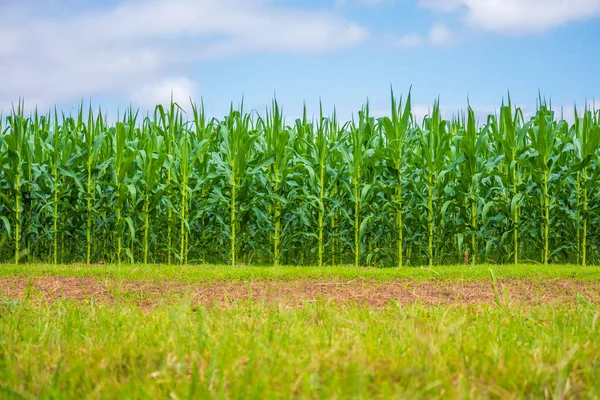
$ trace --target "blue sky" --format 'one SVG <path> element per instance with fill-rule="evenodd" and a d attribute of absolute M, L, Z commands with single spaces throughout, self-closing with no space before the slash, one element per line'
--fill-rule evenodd
<path fill-rule="evenodd" d="M 342 117 L 348 118 L 369 98 L 372 110 L 379 115 L 388 112 L 390 83 L 399 95 L 412 86 L 416 113 L 423 114 L 438 95 L 447 114 L 466 106 L 467 98 L 479 113 L 493 112 L 509 89 L 515 102 L 527 109 L 533 108 L 539 91 L 568 112 L 573 104 L 600 97 L 600 46 L 600 0 L 182 0 L 46 0 L 3 0 L 0 4 L 0 108 L 6 112 L 19 97 L 24 97 L 27 105 L 45 109 L 54 105 L 67 110 L 83 99 L 101 105 L 111 113 L 130 104 L 145 110 L 168 100 L 172 91 L 179 102 L 203 98 L 208 112 L 218 117 L 226 112 L 231 101 L 238 103 L 243 94 L 247 108 L 262 111 L 275 95 L 290 119 L 300 115 L 304 100 L 312 113 L 316 111 L 321 97 L 327 112 L 335 106 Z"/>

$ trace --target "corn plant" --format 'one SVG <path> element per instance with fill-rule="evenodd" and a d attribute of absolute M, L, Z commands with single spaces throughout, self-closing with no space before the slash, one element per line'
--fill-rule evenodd
<path fill-rule="evenodd" d="M 290 135 L 289 130 L 285 128 L 281 110 L 275 100 L 272 105 L 271 112 L 267 111 L 265 121 L 261 120 L 261 126 L 266 144 L 267 158 L 273 159 L 269 164 L 269 179 L 271 188 L 271 199 L 270 203 L 272 219 L 272 224 L 274 228 L 273 235 L 273 261 L 275 266 L 279 266 L 280 258 L 281 213 L 281 203 L 285 200 L 280 192 L 284 183 L 285 183 L 289 160 L 291 154 L 287 147 L 290 139 Z"/>
<path fill-rule="evenodd" d="M 28 133 L 29 120 L 24 117 L 22 103 L 19 103 L 17 109 L 13 109 L 12 113 L 7 119 L 7 133 L 4 138 L 7 150 L 6 166 L 3 170 L 3 174 L 8 183 L 12 193 L 13 205 L 12 209 L 14 225 L 14 263 L 18 265 L 20 257 L 21 227 L 21 188 L 22 164 L 23 158 L 27 152 L 26 144 L 26 136 Z"/>
<path fill-rule="evenodd" d="M 79 106 L 72 115 L 56 109 L 44 114 L 36 110 L 28 115 L 22 102 L 0 120 L 0 204 L 1 260 L 15 262 L 100 262 L 274 264 L 346 264 L 376 266 L 407 266 L 465 262 L 472 263 L 569 262 L 587 265 L 597 263 L 600 257 L 600 112 L 588 106 L 575 114 L 572 125 L 542 100 L 530 119 L 509 99 L 496 113 L 478 121 L 472 107 L 444 118 L 438 100 L 421 122 L 414 119 L 410 93 L 403 99 L 390 92 L 391 113 L 375 119 L 367 103 L 351 121 L 340 121 L 335 110 L 328 116 L 321 105 L 318 115 L 311 118 L 305 106 L 302 116 L 288 126 L 282 108 L 275 100 L 264 113 L 233 108 L 222 118 L 208 117 L 203 106 L 192 103 L 190 115 L 176 103 L 160 105 L 142 119 L 130 108 L 110 125 L 100 109 Z"/>
<path fill-rule="evenodd" d="M 550 209 L 554 202 L 551 198 L 550 187 L 550 183 L 551 174 L 557 164 L 558 157 L 564 149 L 559 142 L 558 136 L 560 128 L 564 121 L 556 122 L 554 119 L 553 113 L 545 103 L 541 103 L 539 108 L 527 131 L 528 139 L 530 142 L 530 149 L 523 160 L 524 164 L 529 170 L 533 179 L 541 192 L 541 203 L 543 219 L 543 229 L 542 240 L 543 244 L 542 259 L 542 263 L 546 265 L 549 261 L 550 255 L 549 241 L 550 243 Z"/>
<path fill-rule="evenodd" d="M 581 196 L 580 213 L 578 209 L 578 215 L 582 225 L 582 231 L 580 237 L 580 229 L 577 230 L 578 246 L 580 246 L 581 260 L 581 264 L 585 266 L 587 263 L 587 250 L 588 228 L 588 194 L 591 184 L 588 171 L 591 165 L 598 162 L 598 150 L 600 147 L 600 127 L 598 118 L 599 114 L 593 112 L 586 107 L 582 117 L 579 116 L 575 107 L 574 123 L 573 127 L 576 132 L 573 134 L 575 146 L 575 155 L 578 162 L 575 168 L 577 172 L 577 188 Z"/>
<path fill-rule="evenodd" d="M 428 263 L 431 267 L 435 256 L 434 251 L 434 231 L 436 219 L 434 213 L 434 201 L 439 198 L 440 194 L 439 190 L 440 176 L 444 169 L 450 150 L 450 144 L 451 134 L 448 129 L 448 122 L 442 119 L 438 100 L 434 104 L 431 116 L 425 118 L 422 129 L 419 129 L 420 135 L 420 146 L 416 149 L 418 157 L 422 158 L 422 165 L 424 172 L 426 194 L 427 230 L 428 245 L 427 250 Z"/>
<path fill-rule="evenodd" d="M 403 250 L 404 246 L 403 239 L 403 184 L 404 150 L 409 132 L 412 126 L 411 101 L 410 92 L 407 98 L 403 111 L 402 106 L 402 100 L 397 101 L 392 90 L 391 93 L 391 118 L 387 117 L 383 118 L 381 122 L 383 126 L 387 141 L 386 152 L 386 159 L 388 168 L 392 173 L 394 180 L 393 185 L 395 186 L 394 203 L 396 207 L 395 214 L 395 229 L 397 233 L 396 247 L 397 267 L 403 267 Z"/>
<path fill-rule="evenodd" d="M 236 262 L 236 231 L 240 221 L 238 213 L 240 190 L 245 194 L 247 180 L 245 174 L 250 151 L 255 140 L 255 136 L 250 131 L 250 114 L 243 114 L 243 105 L 238 112 L 234 110 L 232 106 L 229 114 L 219 127 L 219 131 L 221 138 L 220 146 L 219 150 L 223 158 L 222 172 L 230 187 L 230 257 L 231 265 L 234 266 Z"/>

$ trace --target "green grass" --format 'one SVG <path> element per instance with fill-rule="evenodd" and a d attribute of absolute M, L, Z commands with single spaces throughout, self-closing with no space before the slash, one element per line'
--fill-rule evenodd
<path fill-rule="evenodd" d="M 349 266 L 319 267 L 298 267 L 294 266 L 272 267 L 254 267 L 242 266 L 238 267 L 211 265 L 192 266 L 140 265 L 123 265 L 109 264 L 100 266 L 72 265 L 52 265 L 48 264 L 32 265 L 18 265 L 6 264 L 0 266 L 0 276 L 53 276 L 92 277 L 131 280 L 178 280 L 188 282 L 194 282 L 226 279 L 231 280 L 291 280 L 301 278 L 337 278 L 346 279 L 361 278 L 377 280 L 412 279 L 456 279 L 473 280 L 490 278 L 491 269 L 497 278 L 524 277 L 535 279 L 572 279 L 580 281 L 600 281 L 600 267 L 569 265 L 550 265 L 546 266 L 530 264 L 522 265 L 512 265 L 442 266 L 430 268 L 409 267 L 405 268 L 365 268 Z"/>
<path fill-rule="evenodd" d="M 503 302 L 501 292 L 495 305 L 403 305 L 394 301 L 382 309 L 317 300 L 293 307 L 242 298 L 229 305 L 200 306 L 186 295 L 154 298 L 152 308 L 125 293 L 114 292 L 114 302 L 98 301 L 92 296 L 81 302 L 60 298 L 49 303 L 31 288 L 21 300 L 0 298 L 0 398 L 93 398 L 229 398 L 233 399 L 296 398 L 600 398 L 600 306 L 578 295 L 570 303 L 531 305 Z M 395 279 L 407 278 L 444 280 L 508 278 L 553 279 L 563 278 L 600 282 L 600 267 L 530 265 L 388 269 L 291 267 L 153 266 L 1 265 L 0 276 L 84 276 L 128 280 L 170 280 L 193 281 L 266 279 L 291 280 L 305 277 Z"/>
<path fill-rule="evenodd" d="M 244 301 L 227 308 L 197 308 L 184 300 L 174 305 L 161 305 L 147 313 L 130 301 L 121 300 L 112 306 L 63 300 L 51 304 L 33 301 L 35 296 L 22 302 L 5 302 L 0 308 L 0 398 L 201 398 L 471 398 L 597 398 L 600 394 L 600 343 L 597 339 L 600 332 L 599 308 L 582 300 L 568 307 L 541 306 L 531 309 L 492 307 L 457 307 L 393 306 L 378 310 L 356 307 L 340 307 L 319 302 L 292 309 L 285 309 Z"/>

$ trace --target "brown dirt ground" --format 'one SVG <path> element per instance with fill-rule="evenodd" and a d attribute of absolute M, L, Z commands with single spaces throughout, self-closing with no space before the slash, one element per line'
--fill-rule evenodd
<path fill-rule="evenodd" d="M 376 281 L 361 279 L 347 281 L 327 279 L 307 279 L 292 281 L 229 281 L 186 283 L 171 281 L 158 282 L 101 280 L 93 278 L 55 277 L 11 277 L 0 279 L 0 300 L 21 300 L 27 296 L 33 299 L 51 301 L 59 299 L 88 300 L 111 303 L 119 299 L 132 299 L 142 307 L 151 307 L 163 301 L 171 301 L 184 297 L 199 305 L 226 305 L 250 300 L 288 307 L 300 306 L 308 302 L 323 301 L 338 304 L 355 304 L 372 307 L 381 307 L 397 302 L 403 304 L 449 305 L 496 304 L 494 290 L 490 280 L 468 281 L 428 281 L 418 280 Z M 595 304 L 600 306 L 600 283 L 568 280 L 550 280 L 544 281 L 521 279 L 507 279 L 499 283 L 500 301 L 505 302 L 505 291 L 510 304 L 530 305 L 575 303 L 578 295 Z"/>

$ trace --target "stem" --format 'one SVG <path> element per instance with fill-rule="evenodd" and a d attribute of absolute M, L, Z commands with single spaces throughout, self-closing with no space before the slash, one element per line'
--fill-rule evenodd
<path fill-rule="evenodd" d="M 274 209 L 275 207 L 274 214 L 275 223 L 274 240 L 274 265 L 275 267 L 279 266 L 279 246 L 280 236 L 279 238 L 280 232 L 280 211 L 278 205 L 278 201 L 279 200 L 275 199 L 274 204 Z M 279 181 L 278 172 L 277 168 L 275 168 L 275 194 L 279 193 L 278 192 L 279 186 Z"/>
<path fill-rule="evenodd" d="M 355 206 L 355 219 L 354 223 L 355 243 L 355 266 L 357 267 L 359 266 L 360 252 L 359 228 L 359 197 L 358 184 L 358 180 L 355 180 L 354 186 Z"/>
<path fill-rule="evenodd" d="M 319 205 L 319 209 L 318 222 L 319 226 L 318 241 L 319 241 L 318 246 L 318 264 L 320 268 L 323 263 L 323 228 L 324 206 L 323 202 L 324 200 L 324 165 L 321 165 L 320 178 L 320 184 Z"/>
<path fill-rule="evenodd" d="M 189 233 L 187 229 L 185 232 L 185 245 L 186 251 L 184 255 L 184 264 L 187 265 L 188 263 L 188 253 L 187 249 L 189 248 Z"/>
<path fill-rule="evenodd" d="M 54 196 L 53 219 L 53 227 L 54 231 L 53 236 L 53 261 L 55 265 L 58 263 L 58 236 L 57 238 L 58 230 L 57 231 L 58 223 L 58 182 L 57 169 L 55 164 L 54 175 Z"/>
<path fill-rule="evenodd" d="M 28 207 L 27 224 L 28 222 L 28 232 L 26 238 L 26 245 L 27 263 L 31 263 L 32 259 L 31 238 L 32 221 L 32 215 L 33 201 L 30 196 Z M 32 176 L 32 171 L 31 162 L 28 165 L 28 179 L 31 180 L 33 175 Z"/>
<path fill-rule="evenodd" d="M 201 238 L 201 246 L 200 244 L 201 249 L 200 251 L 201 261 L 203 264 L 207 263 L 208 254 L 206 248 L 206 219 L 204 215 L 204 213 L 201 220 L 201 227 L 202 231 Z M 204 204 L 204 199 L 206 199 L 207 191 L 205 187 L 203 190 L 201 199 L 202 199 L 200 204 Z"/>
<path fill-rule="evenodd" d="M 20 189 L 20 174 L 17 173 L 16 176 L 15 187 L 16 191 L 15 198 L 15 254 L 15 265 L 19 265 L 19 258 L 20 226 L 20 194 L 21 196 Z"/>
<path fill-rule="evenodd" d="M 189 239 L 190 233 L 188 229 L 186 229 L 185 232 L 185 248 L 186 250 L 184 254 L 184 264 L 187 265 L 188 263 L 188 259 Z M 186 215 L 189 215 L 189 211 L 191 206 L 191 200 L 186 194 Z"/>
<path fill-rule="evenodd" d="M 428 242 L 429 258 L 428 262 L 430 268 L 433 264 L 433 203 L 432 196 L 433 198 L 432 191 L 432 178 L 430 174 L 428 177 L 428 225 L 429 233 Z"/>
<path fill-rule="evenodd" d="M 335 211 L 332 215 L 331 222 L 331 233 L 332 237 L 331 258 L 331 264 L 334 265 L 336 264 L 336 249 L 337 241 L 335 236 L 336 230 L 336 215 Z M 333 196 L 334 198 L 337 192 L 337 184 L 336 184 L 333 189 Z"/>
<path fill-rule="evenodd" d="M 585 186 L 587 179 L 587 167 L 583 169 L 584 188 L 583 191 L 583 226 L 582 249 L 582 265 L 586 267 L 587 261 L 587 250 L 586 252 L 587 244 L 587 186 Z"/>
<path fill-rule="evenodd" d="M 235 222 L 236 217 L 235 208 L 236 207 L 235 200 L 236 192 L 235 181 L 234 164 L 232 164 L 231 173 L 231 185 L 232 189 L 231 200 L 231 232 L 231 265 L 235 267 L 235 249 L 236 231 Z"/>
<path fill-rule="evenodd" d="M 170 207 L 168 212 L 167 227 L 167 264 L 171 266 L 171 229 L 172 211 Z M 170 187 L 171 177 L 171 172 L 169 168 L 168 172 L 167 181 L 167 187 Z"/>
<path fill-rule="evenodd" d="M 185 187 L 186 183 L 184 178 L 184 182 L 182 183 L 181 196 L 182 197 L 181 202 L 181 208 L 182 216 L 180 226 L 181 237 L 180 240 L 180 264 L 183 264 L 184 260 L 185 238 L 185 228 L 186 204 L 186 194 Z"/>
<path fill-rule="evenodd" d="M 130 235 L 130 240 L 131 258 L 131 263 L 134 264 L 135 264 L 135 240 L 134 242 L 135 237 L 134 235 Z"/>
<path fill-rule="evenodd" d="M 110 245 L 107 232 L 106 224 L 104 225 L 103 234 L 104 246 L 103 259 L 106 260 L 110 260 L 111 258 L 108 254 L 108 250 L 110 247 Z M 106 213 L 107 212 L 103 211 L 102 216 L 103 221 L 106 221 Z"/>
<path fill-rule="evenodd" d="M 398 267 L 403 267 L 403 220 L 402 189 L 402 175 L 400 175 L 400 180 L 396 189 L 396 199 L 398 203 L 398 209 L 396 213 L 396 228 L 398 233 L 397 248 Z M 400 171 L 400 163 L 398 162 L 396 166 L 396 170 Z"/>
<path fill-rule="evenodd" d="M 580 173 L 581 172 L 577 171 L 577 176 L 576 183 L 578 195 L 577 196 L 577 206 L 576 219 L 578 224 L 581 220 L 581 194 L 580 196 L 581 190 Z M 577 253 L 577 262 L 578 266 L 581 262 L 580 258 L 582 253 L 581 252 L 581 238 L 580 229 L 578 225 L 576 233 Z"/>
<path fill-rule="evenodd" d="M 549 260 L 549 206 L 548 183 L 548 175 L 547 171 L 544 171 L 544 203 L 545 215 L 544 238 L 544 259 L 543 261 L 544 265 L 547 265 Z"/>
<path fill-rule="evenodd" d="M 27 262 L 30 263 L 32 262 L 32 259 L 35 259 L 33 252 L 34 252 L 31 243 L 31 228 L 32 212 L 31 210 L 33 206 L 30 202 L 30 204 L 28 210 L 28 230 L 26 247 L 27 255 Z"/>
<path fill-rule="evenodd" d="M 88 174 L 87 189 L 87 221 L 86 236 L 87 244 L 86 261 L 89 265 L 91 261 L 91 217 L 92 213 L 91 206 L 92 201 L 91 200 L 91 156 L 88 160 L 88 166 L 87 170 Z"/>
<path fill-rule="evenodd" d="M 473 191 L 472 190 L 471 199 L 471 220 L 472 230 L 471 235 L 472 255 L 471 260 L 472 258 L 472 265 L 475 265 L 476 263 L 477 246 L 476 239 L 477 224 L 476 203 Z"/>
<path fill-rule="evenodd" d="M 120 207 L 117 207 L 117 244 L 118 242 L 117 251 L 117 257 L 118 263 L 120 266 L 121 262 L 121 251 L 122 247 L 121 226 L 121 211 Z"/>
<path fill-rule="evenodd" d="M 514 226 L 513 233 L 513 244 L 514 250 L 513 261 L 515 265 L 518 264 L 518 252 L 519 248 L 518 243 L 518 205 L 515 205 L 513 212 L 513 222 Z M 516 168 L 516 164 L 513 169 L 513 199 L 517 194 L 517 189 Z M 513 161 L 515 156 L 513 148 Z"/>
<path fill-rule="evenodd" d="M 64 231 L 62 231 L 61 234 L 61 245 L 60 258 L 60 262 L 62 265 L 65 261 L 64 262 L 65 246 L 65 238 Z"/>
<path fill-rule="evenodd" d="M 147 191 L 144 207 L 145 220 L 144 229 L 144 264 L 147 265 L 148 259 L 148 244 L 149 222 L 149 195 Z"/>

